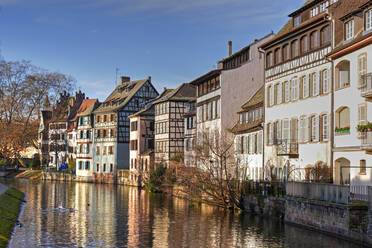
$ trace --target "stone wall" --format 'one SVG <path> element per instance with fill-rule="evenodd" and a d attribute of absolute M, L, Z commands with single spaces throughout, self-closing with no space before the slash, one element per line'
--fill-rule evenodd
<path fill-rule="evenodd" d="M 282 219 L 284 218 L 285 210 L 285 198 L 269 197 L 258 195 L 251 195 L 244 198 L 244 210 L 245 212 L 257 214 L 265 216 L 273 217 L 277 218 Z"/>

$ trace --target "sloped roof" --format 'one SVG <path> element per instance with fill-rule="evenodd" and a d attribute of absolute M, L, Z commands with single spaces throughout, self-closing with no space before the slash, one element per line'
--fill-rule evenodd
<path fill-rule="evenodd" d="M 155 114 L 155 109 L 154 105 L 152 105 L 150 106 L 145 108 L 141 110 L 130 116 L 130 117 L 141 116 L 154 116 Z"/>
<path fill-rule="evenodd" d="M 161 95 L 158 99 L 153 102 L 155 104 L 167 101 L 194 101 L 196 97 L 196 88 L 195 86 L 190 84 L 191 83 L 184 83 L 177 88 L 173 90 L 167 90 L 167 92 L 162 92 L 165 93 Z"/>
<path fill-rule="evenodd" d="M 114 90 L 106 99 L 94 112 L 95 113 L 114 111 L 119 109 L 125 106 L 132 98 L 137 92 L 149 79 L 143 79 L 145 80 L 140 80 L 128 82 L 118 85 Z"/>
<path fill-rule="evenodd" d="M 242 108 L 243 109 L 249 109 L 251 107 L 257 106 L 259 104 L 263 104 L 264 100 L 264 86 L 262 86 L 248 101 L 248 102 L 243 105 Z"/>
<path fill-rule="evenodd" d="M 232 129 L 232 133 L 236 134 L 238 133 L 242 133 L 253 132 L 262 129 L 262 128 L 261 124 L 263 123 L 263 119 L 261 119 L 254 122 L 248 123 L 237 123 Z"/>
<path fill-rule="evenodd" d="M 98 101 L 98 99 L 84 99 L 77 112 L 77 114 L 74 119 L 74 120 L 79 116 L 86 116 L 91 114 L 97 105 Z"/>

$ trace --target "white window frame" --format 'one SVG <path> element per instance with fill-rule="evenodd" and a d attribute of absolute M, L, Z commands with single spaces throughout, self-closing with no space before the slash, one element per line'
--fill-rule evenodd
<path fill-rule="evenodd" d="M 354 19 L 351 20 L 345 23 L 345 40 L 349 40 L 354 38 Z"/>
<path fill-rule="evenodd" d="M 329 139 L 329 116 L 327 114 L 322 116 L 322 122 L 323 122 L 322 124 L 323 128 L 322 133 L 322 137 L 323 141 L 328 141 Z"/>
<path fill-rule="evenodd" d="M 329 82 L 330 76 L 329 69 L 326 69 L 322 71 L 322 77 L 323 87 L 322 91 L 323 89 L 323 94 L 325 94 L 329 93 L 330 84 Z"/>
<path fill-rule="evenodd" d="M 365 30 L 368 31 L 366 30 L 371 30 L 372 28 L 372 9 L 371 9 L 367 11 L 365 15 Z"/>

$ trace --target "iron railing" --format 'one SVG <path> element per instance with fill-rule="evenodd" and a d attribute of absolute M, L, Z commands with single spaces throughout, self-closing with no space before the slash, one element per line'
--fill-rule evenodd
<path fill-rule="evenodd" d="M 277 155 L 279 156 L 298 155 L 298 141 L 296 140 L 292 140 L 285 139 L 281 140 L 275 140 L 274 142 L 277 147 Z"/>
<path fill-rule="evenodd" d="M 361 90 L 361 94 L 363 97 L 367 97 L 372 96 L 372 73 L 368 73 L 366 74 L 361 76 L 361 81 L 362 79 L 360 90 Z"/>
<path fill-rule="evenodd" d="M 360 133 L 361 143 L 362 148 L 372 148 L 372 131 L 365 131 Z"/>

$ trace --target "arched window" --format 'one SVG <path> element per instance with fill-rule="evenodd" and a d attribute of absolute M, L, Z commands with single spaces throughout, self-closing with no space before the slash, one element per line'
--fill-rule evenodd
<path fill-rule="evenodd" d="M 342 61 L 336 65 L 336 89 L 338 89 L 346 87 L 350 85 L 350 63 L 348 60 L 344 60 Z"/>
<path fill-rule="evenodd" d="M 290 48 L 288 44 L 287 44 L 283 46 L 282 51 L 283 57 L 282 55 L 283 61 L 286 61 L 290 59 Z"/>
<path fill-rule="evenodd" d="M 280 48 L 277 48 L 275 51 L 275 64 L 278 64 L 282 62 Z"/>
<path fill-rule="evenodd" d="M 310 38 L 310 47 L 311 49 L 315 49 L 319 47 L 319 35 L 318 31 L 315 31 L 311 33 Z"/>
<path fill-rule="evenodd" d="M 331 42 L 331 36 L 330 27 L 329 25 L 325 27 L 321 30 L 321 45 L 324 45 Z"/>
<path fill-rule="evenodd" d="M 292 58 L 296 58 L 295 57 L 299 56 L 299 44 L 298 40 L 296 40 L 292 42 L 291 45 Z"/>
<path fill-rule="evenodd" d="M 350 111 L 348 107 L 340 107 L 336 112 L 336 129 L 345 129 L 350 128 Z"/>
<path fill-rule="evenodd" d="M 274 63 L 273 58 L 273 53 L 271 52 L 269 52 L 266 57 L 266 63 L 267 67 L 269 67 L 273 66 L 273 61 Z"/>
<path fill-rule="evenodd" d="M 306 53 L 308 50 L 308 36 L 303 36 L 301 39 L 301 53 Z"/>

